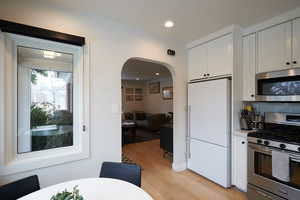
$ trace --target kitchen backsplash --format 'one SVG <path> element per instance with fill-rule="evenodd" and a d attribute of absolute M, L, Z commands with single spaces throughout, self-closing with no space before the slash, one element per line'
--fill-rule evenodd
<path fill-rule="evenodd" d="M 244 104 L 251 104 L 255 110 L 255 111 L 260 113 L 261 114 L 265 113 L 266 112 L 281 112 L 296 113 L 300 113 L 300 103 L 273 103 L 267 102 L 269 103 L 261 102 L 257 102 L 249 103 L 250 102 Z"/>

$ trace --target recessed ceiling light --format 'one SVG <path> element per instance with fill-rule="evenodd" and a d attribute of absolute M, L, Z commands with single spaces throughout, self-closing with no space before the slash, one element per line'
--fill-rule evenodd
<path fill-rule="evenodd" d="M 157 76 L 159 76 L 161 74 L 157 72 L 157 73 L 154 74 Z"/>
<path fill-rule="evenodd" d="M 136 80 L 140 80 L 140 78 L 136 78 Z"/>
<path fill-rule="evenodd" d="M 165 22 L 165 26 L 166 28 L 170 28 L 174 26 L 174 22 L 169 20 Z"/>

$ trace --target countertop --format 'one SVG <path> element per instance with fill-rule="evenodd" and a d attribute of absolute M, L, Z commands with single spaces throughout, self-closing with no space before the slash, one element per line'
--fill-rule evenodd
<path fill-rule="evenodd" d="M 255 131 L 257 130 L 235 130 L 234 133 L 235 136 L 246 137 L 247 137 L 248 133 L 250 133 Z"/>

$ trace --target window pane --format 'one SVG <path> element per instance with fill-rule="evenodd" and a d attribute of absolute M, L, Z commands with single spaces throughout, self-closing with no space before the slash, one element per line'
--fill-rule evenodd
<path fill-rule="evenodd" d="M 36 49 L 24 47 L 18 47 L 18 153 L 24 153 L 68 146 L 73 146 L 73 56 L 70 54 L 61 53 L 45 50 Z"/>

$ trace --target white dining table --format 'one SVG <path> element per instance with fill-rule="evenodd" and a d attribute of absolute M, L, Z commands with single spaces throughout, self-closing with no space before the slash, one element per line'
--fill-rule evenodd
<path fill-rule="evenodd" d="M 123 181 L 115 179 L 107 178 L 90 178 L 86 179 L 82 179 L 66 182 L 61 183 L 47 187 L 35 192 L 18 199 L 19 200 L 50 200 L 52 196 L 67 189 L 68 191 L 72 191 L 75 186 L 78 186 L 79 194 L 83 196 L 84 200 L 153 200 L 151 196 L 146 192 L 140 188 L 130 183 Z"/>

